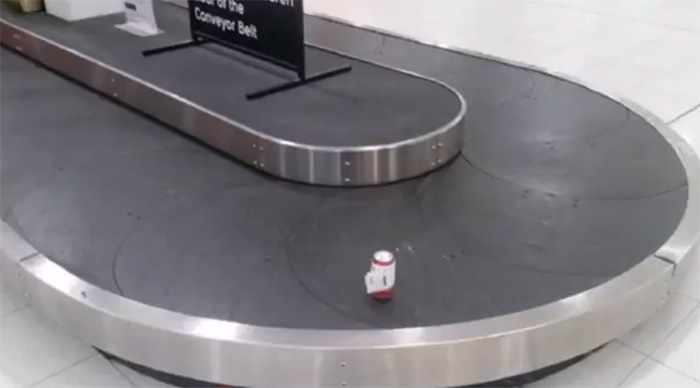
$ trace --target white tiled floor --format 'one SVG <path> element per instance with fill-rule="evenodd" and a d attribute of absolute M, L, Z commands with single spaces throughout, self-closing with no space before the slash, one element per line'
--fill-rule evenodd
<path fill-rule="evenodd" d="M 669 335 L 698 305 L 697 301 L 679 294 L 672 296 L 667 303 L 658 314 L 644 324 L 641 325 L 620 339 L 621 343 L 643 354 L 650 354 L 656 350 L 664 341 Z"/>
<path fill-rule="evenodd" d="M 661 388 L 665 387 L 680 388 L 692 388 L 690 387 L 700 388 L 700 382 L 690 378 L 652 359 L 645 359 L 619 386 L 627 388 Z"/>
<path fill-rule="evenodd" d="M 5 316 L 14 312 L 24 307 L 25 305 L 24 300 L 16 295 L 13 291 L 8 289 L 4 290 L 0 294 L 0 318 L 4 318 Z"/>
<path fill-rule="evenodd" d="M 2 326 L 0 326 L 0 342 L 2 346 L 2 352 L 0 352 L 0 364 L 3 375 L 21 386 L 30 386 L 40 382 L 50 376 L 60 373 L 70 367 L 78 364 L 82 361 L 95 355 L 95 349 L 73 338 L 66 335 L 56 327 L 40 317 L 31 308 L 24 308 L 2 317 Z"/>
<path fill-rule="evenodd" d="M 700 308 L 696 307 L 693 313 L 686 317 L 664 342 L 662 345 L 651 354 L 652 358 L 675 370 L 700 381 Z"/>
<path fill-rule="evenodd" d="M 550 68 L 582 78 L 639 102 L 668 122 L 700 152 L 700 54 L 700 0 L 324 0 L 306 0 L 306 10 L 320 12 L 431 42 L 438 42 Z M 533 385 L 552 387 L 700 387 L 700 250 L 691 258 L 696 263 L 684 282 L 678 285 L 668 305 L 647 323 L 580 363 Z M 113 367 L 90 348 L 66 335 L 59 329 L 41 319 L 16 296 L 3 291 L 0 295 L 1 318 L 0 387 L 129 387 L 159 387 L 163 385 L 122 366 Z"/>
<path fill-rule="evenodd" d="M 119 371 L 113 367 L 111 363 L 101 356 L 97 354 L 60 373 L 54 375 L 35 385 L 36 388 L 65 388 L 88 387 L 129 387 L 132 383 Z"/>
<path fill-rule="evenodd" d="M 138 372 L 133 369 L 123 365 L 115 362 L 116 363 L 112 363 L 113 367 L 123 375 L 133 386 L 143 388 L 160 388 L 171 387 L 164 383 L 142 374 Z"/>
<path fill-rule="evenodd" d="M 616 387 L 623 382 L 630 372 L 645 359 L 645 355 L 615 341 L 609 344 L 600 351 L 578 363 L 558 373 L 531 385 L 532 388 L 587 387 Z"/>

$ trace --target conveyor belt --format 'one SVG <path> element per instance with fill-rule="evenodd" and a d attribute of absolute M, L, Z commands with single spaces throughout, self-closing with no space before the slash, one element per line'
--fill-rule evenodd
<path fill-rule="evenodd" d="M 655 152 L 624 152 L 623 144 L 606 159 L 613 165 L 633 166 L 642 157 L 646 164 L 665 164 L 665 174 L 648 173 L 624 186 L 625 176 L 610 180 L 599 192 L 618 191 L 617 197 L 600 199 L 535 190 L 485 172 L 479 161 L 487 154 L 470 152 L 434 174 L 395 185 L 362 189 L 319 188 L 283 183 L 252 171 L 183 138 L 134 113 L 118 107 L 27 62 L 17 70 L 3 69 L 3 98 L 2 137 L 3 205 L 17 226 L 38 249 L 84 279 L 135 300 L 183 313 L 265 326 L 326 329 L 396 328 L 454 323 L 512 313 L 553 302 L 594 287 L 620 275 L 654 252 L 675 229 L 688 201 L 681 166 L 660 137 L 649 136 L 644 147 Z M 390 248 L 398 255 L 399 298 L 389 306 L 377 306 L 364 296 L 363 277 L 373 251 Z M 613 128 L 597 128 L 601 135 L 571 135 L 567 141 L 615 139 L 635 127 L 642 140 L 645 127 L 641 121 L 629 119 L 622 107 L 612 106 Z M 485 165 L 516 167 L 503 161 L 528 158 L 527 146 L 521 157 L 492 152 Z M 66 100 L 81 103 L 67 116 L 64 106 L 54 104 L 54 90 L 61 90 Z M 19 84 L 28 78 L 48 78 L 43 87 L 21 93 Z M 526 137 L 515 131 L 497 139 L 514 143 Z M 508 128 L 494 125 L 494 131 L 505 135 Z M 483 141 L 483 133 L 474 132 L 474 142 Z M 593 169 L 606 160 L 590 160 Z M 516 114 L 504 109 L 494 116 Z M 14 64 L 15 54 L 3 53 Z M 581 170 L 591 168 L 581 160 Z"/>
<path fill-rule="evenodd" d="M 581 86 L 548 75 L 394 39 L 379 51 L 370 43 L 377 35 L 313 19 L 309 26 L 318 40 L 341 36 L 357 43 L 352 53 L 428 75 L 454 86 L 471 104 L 466 141 L 460 157 L 431 174 L 390 185 L 361 188 L 316 187 L 283 181 L 249 168 L 200 143 L 45 70 L 5 49 L 1 50 L 0 187 L 2 218 L 44 255 L 26 260 L 28 288 L 42 307 L 56 292 L 65 308 L 81 315 L 63 317 L 103 349 L 138 363 L 201 380 L 247 385 L 294 383 L 326 386 L 453 385 L 492 380 L 537 369 L 592 350 L 606 341 L 648 314 L 642 306 L 657 306 L 665 293 L 657 285 L 672 265 L 653 256 L 686 219 L 692 201 L 687 174 L 675 150 L 653 126 L 626 107 Z M 393 249 L 398 259 L 397 298 L 380 306 L 366 297 L 362 279 L 376 249 Z M 68 282 L 51 261 L 96 287 L 79 291 L 78 279 Z M 147 353 L 129 346 L 146 341 L 153 348 Z M 633 300 L 622 314 L 605 310 Z M 574 330 L 590 325 L 596 329 L 585 333 Z M 230 374 L 224 365 L 238 365 Z"/>

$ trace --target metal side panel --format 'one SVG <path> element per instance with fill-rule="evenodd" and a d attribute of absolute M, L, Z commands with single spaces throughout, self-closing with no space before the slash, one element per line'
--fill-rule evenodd
<path fill-rule="evenodd" d="M 649 317 L 666 299 L 673 265 L 651 257 L 626 273 L 601 286 L 551 304 L 514 314 L 477 321 L 441 326 L 388 330 L 345 331 L 284 329 L 261 327 L 184 315 L 145 305 L 95 287 L 76 277 L 43 255 L 36 255 L 20 261 L 3 254 L 3 267 L 17 266 L 24 291 L 35 308 L 87 342 L 127 360 L 168 372 L 208 381 L 241 386 L 399 386 L 406 387 L 462 385 L 489 381 L 538 369 L 589 351 L 622 334 Z"/>
<path fill-rule="evenodd" d="M 459 98 L 461 109 L 455 117 L 443 126 L 422 136 L 390 144 L 355 147 L 317 146 L 286 141 L 268 135 L 223 116 L 140 79 L 6 21 L 2 20 L 0 24 L 0 43 L 33 59 L 52 69 L 120 102 L 133 107 L 159 120 L 227 153 L 256 168 L 285 179 L 312 184 L 345 186 L 372 185 L 392 182 L 416 176 L 433 170 L 449 161 L 461 151 L 465 124 L 466 103 L 462 97 L 450 87 L 435 80 L 428 79 L 445 87 Z"/>

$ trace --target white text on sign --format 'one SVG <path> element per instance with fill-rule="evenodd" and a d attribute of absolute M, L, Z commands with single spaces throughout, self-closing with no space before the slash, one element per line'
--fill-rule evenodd
<path fill-rule="evenodd" d="M 284 6 L 293 7 L 294 7 L 294 0 L 269 0 L 273 3 L 279 4 Z"/>

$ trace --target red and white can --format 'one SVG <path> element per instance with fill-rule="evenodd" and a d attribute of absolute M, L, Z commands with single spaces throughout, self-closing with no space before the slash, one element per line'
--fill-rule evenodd
<path fill-rule="evenodd" d="M 396 266 L 395 256 L 390 251 L 378 251 L 373 254 L 370 270 L 365 277 L 367 293 L 376 299 L 383 300 L 388 300 L 393 298 L 394 293 Z"/>

